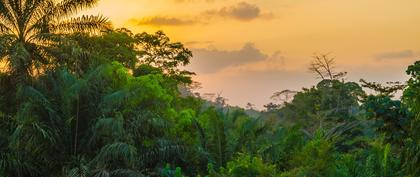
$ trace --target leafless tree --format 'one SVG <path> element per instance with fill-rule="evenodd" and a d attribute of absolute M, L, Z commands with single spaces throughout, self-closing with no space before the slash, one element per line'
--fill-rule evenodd
<path fill-rule="evenodd" d="M 335 58 L 329 56 L 329 54 L 318 54 L 320 55 L 315 55 L 313 56 L 313 60 L 310 65 L 309 70 L 314 73 L 320 78 L 323 80 L 326 79 L 334 80 L 335 79 L 342 78 L 348 73 L 344 72 L 338 72 L 338 73 L 334 71 L 335 69 Z"/>

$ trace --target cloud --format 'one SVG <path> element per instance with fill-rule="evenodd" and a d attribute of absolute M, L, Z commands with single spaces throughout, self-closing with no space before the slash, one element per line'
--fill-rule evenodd
<path fill-rule="evenodd" d="M 149 17 L 143 18 L 139 20 L 135 19 L 132 19 L 128 22 L 130 23 L 138 25 L 142 25 L 159 26 L 179 26 L 192 25 L 197 23 L 199 22 L 194 20 L 188 19 L 184 19 L 172 17 L 160 16 L 152 16 L 154 17 Z"/>
<path fill-rule="evenodd" d="M 192 64 L 188 66 L 194 71 L 200 73 L 213 73 L 221 70 L 228 67 L 240 65 L 248 63 L 256 62 L 261 61 L 268 57 L 258 49 L 252 44 L 248 43 L 243 46 L 240 50 L 229 51 L 213 49 L 192 49 L 194 55 L 191 63 Z"/>
<path fill-rule="evenodd" d="M 247 21 L 255 19 L 261 16 L 261 10 L 258 6 L 254 4 L 250 4 L 246 2 L 241 2 L 237 4 L 232 6 L 224 7 L 218 10 L 211 10 L 206 12 L 207 15 L 212 16 L 217 16 L 233 18 L 239 20 Z"/>
<path fill-rule="evenodd" d="M 276 52 L 270 55 L 264 53 L 259 49 L 255 47 L 252 43 L 246 43 L 242 48 L 238 50 L 228 51 L 223 50 L 211 49 L 200 48 L 192 49 L 193 53 L 193 57 L 191 65 L 187 68 L 199 74 L 211 74 L 216 72 L 235 75 L 239 73 L 248 72 L 268 72 L 285 71 L 286 69 L 285 64 L 286 66 L 285 58 L 280 52 Z"/>
<path fill-rule="evenodd" d="M 192 16 L 184 18 L 175 17 L 171 16 L 152 16 L 139 19 L 132 19 L 127 22 L 135 25 L 163 26 L 184 26 L 200 24 L 206 24 L 211 23 L 212 19 L 223 18 L 236 20 L 243 21 L 249 21 L 260 18 L 265 19 L 270 19 L 275 16 L 271 13 L 262 13 L 262 10 L 255 4 L 250 4 L 246 2 L 240 2 L 234 5 L 223 7 L 219 9 L 208 10 Z M 177 0 L 177 2 L 194 2 L 194 0 Z"/>
<path fill-rule="evenodd" d="M 246 72 L 269 72 L 284 71 L 287 69 L 285 68 L 286 62 L 285 58 L 279 51 L 269 56 L 267 54 L 266 57 L 262 60 L 258 60 L 258 61 L 246 63 L 239 65 L 234 66 L 227 68 L 224 69 L 225 72 L 237 73 Z"/>
<path fill-rule="evenodd" d="M 191 46 L 204 45 L 208 45 L 207 46 L 215 42 L 213 41 L 189 41 L 184 43 L 186 44 L 184 45 Z"/>
<path fill-rule="evenodd" d="M 377 54 L 375 57 L 375 59 L 380 60 L 384 60 L 401 59 L 405 59 L 412 58 L 416 57 L 416 53 L 411 50 L 402 50 L 404 51 L 393 52 L 389 52 Z"/>

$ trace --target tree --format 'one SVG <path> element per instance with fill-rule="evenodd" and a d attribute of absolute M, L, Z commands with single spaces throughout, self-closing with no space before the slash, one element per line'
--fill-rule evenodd
<path fill-rule="evenodd" d="M 262 159 L 263 158 L 250 156 L 249 154 L 239 154 L 235 159 L 227 163 L 227 165 L 226 169 L 221 169 L 221 176 L 232 177 L 272 177 L 277 176 L 275 168 L 275 165 L 265 164 Z"/>
<path fill-rule="evenodd" d="M 368 120 L 374 120 L 374 128 L 380 133 L 384 133 L 386 143 L 390 143 L 400 145 L 398 146 L 403 146 L 403 140 L 407 137 L 408 133 L 408 129 L 410 122 L 411 116 L 409 111 L 405 105 L 399 100 L 393 99 L 394 95 L 397 91 L 402 90 L 407 86 L 398 82 L 387 82 L 386 85 L 374 82 L 368 82 L 363 79 L 359 80 L 361 81 L 363 87 L 368 88 L 375 91 L 376 95 L 371 94 L 363 98 L 361 108 L 366 111 L 365 115 Z"/>
<path fill-rule="evenodd" d="M 303 91 L 296 93 L 293 99 L 290 103 L 286 103 L 279 111 L 283 114 L 284 118 L 295 123 L 299 123 L 303 124 L 303 127 L 313 132 L 319 127 L 330 128 L 338 123 L 353 121 L 356 117 L 359 105 L 359 100 L 364 96 L 364 92 L 358 84 L 353 82 L 344 82 L 337 80 L 323 80 L 316 85 L 318 86 L 308 89 L 304 89 Z"/>
<path fill-rule="evenodd" d="M 346 72 L 334 72 L 335 66 L 334 58 L 329 58 L 328 55 L 321 55 L 319 56 L 314 56 L 314 60 L 311 64 L 309 70 L 317 74 L 322 80 L 314 87 L 298 92 L 287 90 L 275 93 L 272 97 L 273 98 L 284 102 L 284 105 L 279 109 L 284 123 L 300 124 L 309 131 L 312 132 L 319 128 L 332 128 L 338 123 L 349 122 L 353 121 L 357 115 L 360 100 L 365 94 L 361 87 L 355 82 L 346 82 L 343 78 Z"/>
<path fill-rule="evenodd" d="M 411 77 L 407 83 L 407 87 L 404 91 L 403 98 L 402 97 L 403 102 L 408 108 L 409 111 L 413 114 L 413 118 L 410 124 L 409 135 L 405 142 L 405 149 L 403 155 L 403 166 L 405 171 L 410 177 L 419 176 L 420 174 L 420 169 L 418 168 L 420 165 L 420 104 L 420 61 L 416 61 L 414 64 L 409 66 L 407 70 L 407 74 L 411 76 Z"/>
<path fill-rule="evenodd" d="M 110 63 L 113 61 L 118 61 L 126 67 L 132 70 L 134 70 L 138 64 L 138 56 L 139 52 L 136 45 L 137 43 L 133 33 L 127 29 L 122 28 L 120 29 L 103 31 L 100 35 L 91 35 L 88 33 L 83 33 L 79 32 L 66 35 L 66 39 L 59 45 L 57 50 L 54 51 L 55 55 L 60 57 L 60 65 L 65 67 L 74 72 L 80 75 L 90 70 L 103 64 Z"/>
<path fill-rule="evenodd" d="M 140 51 L 139 52 L 140 64 L 144 64 L 159 68 L 166 74 L 182 82 L 187 83 L 192 83 L 190 76 L 195 73 L 188 71 L 179 69 L 180 66 L 184 66 L 190 63 L 190 59 L 192 56 L 192 52 L 183 46 L 185 45 L 178 42 L 172 43 L 169 38 L 161 31 L 159 31 L 154 34 L 143 33 L 135 35 Z"/>
<path fill-rule="evenodd" d="M 21 93 L 26 99 L 14 117 L 0 115 L 1 119 L 8 123 L 0 123 L 2 136 L 0 136 L 0 172 L 4 172 L 8 176 L 62 176 L 64 172 L 78 174 L 86 171 L 90 174 L 109 173 L 118 173 L 129 170 L 133 173 L 141 174 L 142 169 L 152 169 L 161 161 L 175 162 L 183 148 L 177 144 L 177 138 L 170 136 L 176 125 L 181 125 L 181 120 L 174 120 L 178 117 L 188 117 L 174 113 L 171 102 L 175 96 L 171 90 L 164 85 L 165 80 L 163 76 L 158 74 L 137 77 L 131 76 L 122 64 L 115 62 L 94 69 L 79 78 L 75 75 L 64 70 L 50 71 L 36 79 L 33 86 L 21 87 Z M 3 133 L 10 138 L 3 138 Z"/>
<path fill-rule="evenodd" d="M 398 100 L 392 100 L 389 96 L 381 95 L 368 95 L 363 101 L 362 109 L 366 110 L 366 116 L 368 120 L 373 120 L 374 124 L 373 126 L 379 133 L 383 133 L 385 137 L 385 141 L 396 145 L 403 146 L 404 139 L 406 138 L 408 134 L 411 116 L 407 108 Z"/>
<path fill-rule="evenodd" d="M 280 103 L 281 104 L 288 102 L 292 99 L 297 92 L 298 91 L 294 91 L 286 89 L 287 90 L 283 90 L 279 92 L 275 92 L 270 98 L 275 101 Z"/>
<path fill-rule="evenodd" d="M 322 133 L 319 132 L 316 138 L 310 141 L 295 155 L 291 161 L 294 167 L 293 169 L 281 175 L 286 177 L 299 176 L 303 177 L 306 176 L 310 177 L 323 176 L 329 176 L 333 173 L 335 160 L 334 157 L 334 147 L 332 142 L 322 137 Z"/>
<path fill-rule="evenodd" d="M 253 104 L 249 102 L 247 103 L 245 108 L 249 110 L 255 110 L 255 104 Z"/>
<path fill-rule="evenodd" d="M 361 84 L 362 82 L 362 87 L 368 88 L 374 91 L 379 95 L 385 95 L 383 96 L 393 97 L 396 92 L 402 90 L 406 87 L 406 85 L 401 83 L 402 82 L 387 82 L 385 86 L 379 83 L 373 82 L 369 82 L 363 79 L 360 79 Z"/>
<path fill-rule="evenodd" d="M 86 32 L 94 32 L 100 30 L 109 28 L 110 24 L 106 18 L 99 16 L 83 16 L 74 18 L 70 18 L 77 13 L 96 4 L 97 0 L 64 0 L 60 1 L 50 0 L 0 0 L 0 61 L 5 61 L 7 64 L 7 68 L 14 76 L 18 77 L 19 82 L 27 82 L 28 79 L 55 66 L 58 59 L 51 54 L 51 50 L 59 43 L 62 36 L 59 34 L 83 31 Z"/>
<path fill-rule="evenodd" d="M 328 54 L 324 54 L 320 55 L 316 55 L 312 57 L 314 58 L 310 65 L 309 70 L 310 71 L 314 73 L 320 78 L 323 80 L 326 79 L 332 80 L 337 79 L 344 77 L 347 73 L 345 72 L 336 72 L 334 71 L 335 67 L 335 58 L 331 58 Z"/>

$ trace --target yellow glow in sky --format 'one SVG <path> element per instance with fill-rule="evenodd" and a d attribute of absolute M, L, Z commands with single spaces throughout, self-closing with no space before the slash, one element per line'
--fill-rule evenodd
<path fill-rule="evenodd" d="M 338 68 L 349 72 L 349 80 L 357 81 L 361 78 L 380 81 L 406 80 L 404 69 L 420 56 L 420 1 L 414 0 L 252 0 L 102 0 L 95 9 L 91 9 L 88 13 L 102 14 L 110 18 L 116 27 L 126 27 L 136 32 L 163 30 L 175 41 L 181 41 L 194 51 L 195 55 L 191 69 L 199 74 L 195 79 L 203 84 L 202 92 L 221 93 L 228 98 L 233 105 L 245 105 L 248 101 L 260 106 L 270 101 L 269 97 L 273 92 L 284 89 L 299 89 L 304 86 L 309 86 L 317 81 L 306 69 L 313 54 L 329 52 L 336 57 Z M 202 63 L 206 63 L 213 68 L 203 68 Z M 255 59 L 247 57 L 255 55 Z"/>

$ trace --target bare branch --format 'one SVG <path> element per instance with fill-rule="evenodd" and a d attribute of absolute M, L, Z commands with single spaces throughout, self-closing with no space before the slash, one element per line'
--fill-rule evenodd
<path fill-rule="evenodd" d="M 313 60 L 310 65 L 309 70 L 310 71 L 316 74 L 320 78 L 323 80 L 328 79 L 332 80 L 344 77 L 346 74 L 346 72 L 340 72 L 338 73 L 334 72 L 335 66 L 335 58 L 331 57 L 329 57 L 329 54 L 320 54 L 322 55 L 317 55 L 313 56 Z"/>

